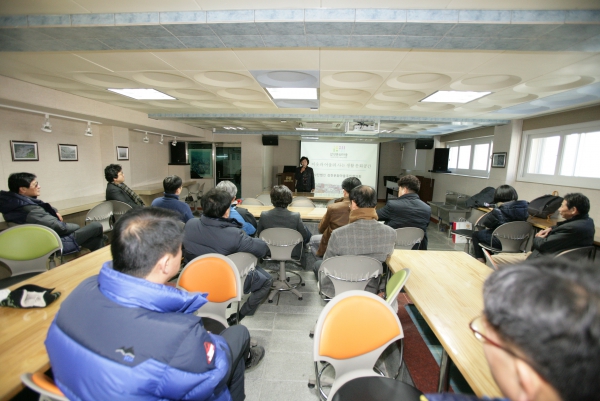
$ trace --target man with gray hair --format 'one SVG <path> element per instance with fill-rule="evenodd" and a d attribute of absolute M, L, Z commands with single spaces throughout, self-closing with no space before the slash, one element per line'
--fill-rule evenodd
<path fill-rule="evenodd" d="M 600 271 L 597 267 L 559 259 L 540 258 L 527 260 L 517 265 L 509 265 L 491 274 L 485 282 L 483 291 L 484 305 L 483 315 L 476 318 L 469 324 L 472 332 L 481 343 L 493 377 L 503 395 L 511 401 L 565 401 L 570 400 L 587 401 L 598 400 L 600 392 L 600 301 Z M 476 401 L 473 396 L 450 394 L 428 394 L 425 398 L 430 401 Z"/>
<path fill-rule="evenodd" d="M 237 188 L 235 184 L 230 181 L 221 181 L 216 187 L 224 190 L 229 193 L 232 198 L 230 209 L 230 214 L 229 218 L 232 218 L 239 222 L 242 226 L 243 231 L 247 234 L 251 236 L 255 234 L 257 228 L 257 224 L 256 220 L 252 214 L 246 209 L 237 207 L 236 197 L 237 195 Z"/>

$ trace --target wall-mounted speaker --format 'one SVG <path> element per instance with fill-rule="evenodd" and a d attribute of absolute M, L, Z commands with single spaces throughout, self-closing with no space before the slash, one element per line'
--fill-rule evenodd
<path fill-rule="evenodd" d="M 433 138 L 420 138 L 415 140 L 415 148 L 418 149 L 432 149 L 434 145 L 434 142 Z"/>
<path fill-rule="evenodd" d="M 278 136 L 274 135 L 263 135 L 262 138 L 262 142 L 264 146 L 278 146 Z"/>
<path fill-rule="evenodd" d="M 187 164 L 186 151 L 186 143 L 182 141 L 178 141 L 175 146 L 168 146 L 170 150 L 170 164 L 175 165 L 182 165 Z"/>
<path fill-rule="evenodd" d="M 435 148 L 434 153 L 434 159 L 432 172 L 448 172 L 448 168 L 449 154 L 450 148 Z"/>

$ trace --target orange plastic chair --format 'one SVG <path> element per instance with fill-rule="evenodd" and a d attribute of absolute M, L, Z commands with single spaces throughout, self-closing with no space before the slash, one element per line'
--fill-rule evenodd
<path fill-rule="evenodd" d="M 228 257 L 218 254 L 207 254 L 198 257 L 189 262 L 184 268 L 179 277 L 177 283 L 177 288 L 186 290 L 192 292 L 201 292 L 208 293 L 208 303 L 202 306 L 196 313 L 197 316 L 206 317 L 215 320 L 224 325 L 225 328 L 229 327 L 226 318 L 226 309 L 231 302 L 238 301 L 238 310 L 242 294 L 240 274 L 235 264 Z"/>
<path fill-rule="evenodd" d="M 46 397 L 54 401 L 68 401 L 67 397 L 65 397 L 61 390 L 57 387 L 53 380 L 51 379 L 43 373 L 38 372 L 33 374 L 27 373 L 21 375 L 21 380 L 26 386 L 35 391 L 41 395 Z"/>
<path fill-rule="evenodd" d="M 343 384 L 355 378 L 378 375 L 373 369 L 378 358 L 391 343 L 403 338 L 403 332 L 399 319 L 390 306 L 381 298 L 373 294 L 359 290 L 353 290 L 342 293 L 333 298 L 320 314 L 315 331 L 313 358 L 315 364 L 316 384 L 322 399 L 331 398 Z M 321 361 L 331 364 L 335 371 L 335 379 L 328 396 L 323 392 L 320 378 L 325 367 L 319 371 L 319 365 Z"/>

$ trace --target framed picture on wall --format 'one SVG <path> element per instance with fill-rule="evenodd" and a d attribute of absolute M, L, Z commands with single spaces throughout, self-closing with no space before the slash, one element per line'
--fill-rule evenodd
<path fill-rule="evenodd" d="M 11 144 L 12 160 L 15 161 L 39 161 L 38 148 L 38 142 L 18 141 L 14 141 L 10 140 Z"/>
<path fill-rule="evenodd" d="M 129 160 L 129 148 L 127 147 L 118 146 L 116 147 L 117 153 L 117 160 Z"/>
<path fill-rule="evenodd" d="M 78 149 L 77 145 L 65 144 L 58 144 L 59 160 L 60 161 L 78 161 Z"/>
<path fill-rule="evenodd" d="M 496 168 L 505 168 L 506 164 L 507 152 L 502 152 L 500 153 L 493 153 L 492 158 L 492 163 L 491 167 Z"/>

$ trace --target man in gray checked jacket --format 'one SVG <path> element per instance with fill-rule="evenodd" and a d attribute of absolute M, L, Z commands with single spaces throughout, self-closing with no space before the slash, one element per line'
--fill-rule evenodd
<path fill-rule="evenodd" d="M 357 255 L 370 257 L 383 262 L 393 253 L 396 237 L 395 229 L 377 222 L 378 217 L 375 208 L 377 201 L 376 191 L 371 186 L 361 185 L 353 188 L 349 196 L 350 202 L 350 210 L 349 224 L 338 228 L 332 232 L 323 260 L 336 256 Z M 329 278 L 324 276 L 320 284 L 322 293 L 329 297 L 335 296 L 333 284 Z M 318 281 L 318 272 L 322 261 L 316 261 L 314 271 Z M 377 293 L 377 286 L 371 283 L 367 286 L 367 290 Z"/>

